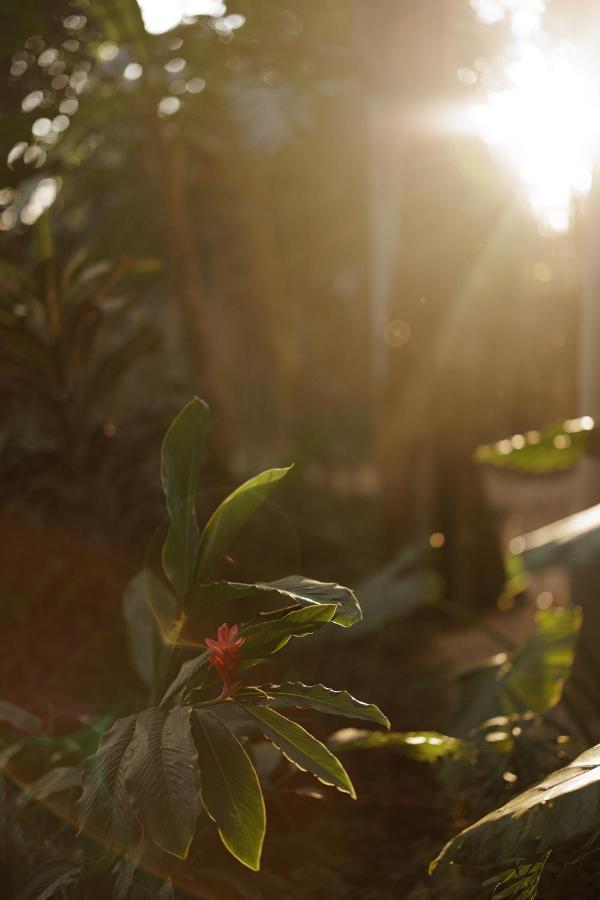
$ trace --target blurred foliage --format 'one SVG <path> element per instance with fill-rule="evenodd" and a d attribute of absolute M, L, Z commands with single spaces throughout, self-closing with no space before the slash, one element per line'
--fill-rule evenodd
<path fill-rule="evenodd" d="M 106 536 L 118 529 L 131 540 L 138 533 L 149 508 L 143 497 L 149 486 L 143 477 L 144 460 L 165 419 L 157 407 L 135 415 L 120 412 L 119 390 L 125 378 L 130 380 L 133 368 L 156 350 L 159 336 L 147 323 L 138 303 L 139 282 L 157 269 L 154 262 L 124 258 L 117 262 L 89 261 L 81 251 L 61 266 L 53 255 L 44 256 L 31 270 L 4 262 L 0 270 L 0 397 L 2 404 L 0 467 L 5 485 L 3 509 L 16 509 L 47 521 L 59 508 L 62 520 L 91 520 L 92 528 Z"/>
<path fill-rule="evenodd" d="M 518 539 L 520 550 L 517 558 L 523 570 L 531 572 L 541 571 L 554 567 L 563 567 L 570 570 L 593 567 L 597 565 L 600 554 L 600 507 L 596 505 L 541 528 Z"/>
<path fill-rule="evenodd" d="M 466 673 L 459 679 L 456 715 L 451 717 L 450 727 L 457 735 L 464 735 L 484 721 L 500 715 L 531 712 L 544 714 L 560 700 L 563 686 L 572 666 L 576 641 L 582 622 L 581 610 L 557 607 L 546 610 L 538 610 L 535 615 L 536 630 L 522 645 L 511 652 L 498 654 L 482 666 Z"/>
<path fill-rule="evenodd" d="M 533 430 L 504 439 L 493 444 L 482 445 L 475 451 L 475 458 L 478 462 L 527 474 L 544 474 L 571 469 L 586 454 L 596 456 L 600 455 L 600 441 L 597 428 L 589 415 L 548 425 L 540 431 Z"/>

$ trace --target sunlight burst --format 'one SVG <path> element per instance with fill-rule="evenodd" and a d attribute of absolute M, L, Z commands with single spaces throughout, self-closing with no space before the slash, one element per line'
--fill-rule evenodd
<path fill-rule="evenodd" d="M 488 92 L 484 100 L 472 109 L 472 119 L 483 140 L 503 153 L 524 183 L 533 213 L 540 222 L 551 230 L 561 232 L 569 229 L 575 199 L 585 195 L 591 187 L 594 146 L 596 141 L 595 108 L 581 62 L 572 46 L 565 44 L 552 46 L 547 36 L 540 28 L 543 10 L 537 0 L 527 0 L 521 3 L 502 4 L 494 0 L 493 6 L 473 3 L 481 19 L 490 21 L 491 13 L 510 14 L 513 33 L 518 35 L 506 54 L 500 86 Z M 518 12 L 528 12 L 530 25 L 539 22 L 536 36 L 520 37 L 518 28 L 524 28 L 523 21 L 515 18 Z"/>

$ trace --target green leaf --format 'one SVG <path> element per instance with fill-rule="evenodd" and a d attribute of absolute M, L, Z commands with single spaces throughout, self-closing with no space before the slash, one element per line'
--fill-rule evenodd
<path fill-rule="evenodd" d="M 600 744 L 583 753 L 565 767 L 550 774 L 539 783 L 487 815 L 447 843 L 431 866 L 432 869 L 442 863 L 456 862 L 472 866 L 484 866 L 525 859 L 538 859 L 546 852 L 560 846 L 581 841 L 598 828 L 598 810 L 600 806 Z"/>
<path fill-rule="evenodd" d="M 328 740 L 328 745 L 337 752 L 341 752 L 353 750 L 366 750 L 384 748 L 393 748 L 418 761 L 433 762 L 443 758 L 462 755 L 469 752 L 470 748 L 469 744 L 462 740 L 436 732 L 398 732 L 384 733 L 351 728 L 346 728 L 332 734 Z"/>
<path fill-rule="evenodd" d="M 348 775 L 338 759 L 319 741 L 298 724 L 269 708 L 239 703 L 241 707 L 250 719 L 256 722 L 256 726 L 284 755 L 287 759 L 303 771 L 309 771 L 322 783 L 334 786 L 354 798 L 356 794 Z"/>
<path fill-rule="evenodd" d="M 127 752 L 132 740 L 136 724 L 136 716 L 131 716 L 117 720 L 112 727 L 101 739 L 98 749 L 94 755 L 86 760 L 82 795 L 78 803 L 80 832 L 89 829 L 100 837 L 105 837 L 110 843 L 127 841 L 135 829 L 132 822 L 133 816 L 125 785 L 125 770 L 129 756 Z"/>
<path fill-rule="evenodd" d="M 531 431 L 504 439 L 495 443 L 478 447 L 474 455 L 478 462 L 525 473 L 548 473 L 565 470 L 573 467 L 585 454 L 596 455 L 600 452 L 600 434 L 590 416 L 583 417 L 550 424 L 541 431 Z"/>
<path fill-rule="evenodd" d="M 199 470 L 205 458 L 205 441 L 209 415 L 208 405 L 196 397 L 188 403 L 171 424 L 163 440 L 161 460 L 161 475 L 168 513 L 171 521 L 166 541 L 163 548 L 163 566 L 167 575 L 178 592 L 184 594 L 193 580 L 198 558 L 198 528 L 195 505 L 199 484 Z"/>
<path fill-rule="evenodd" d="M 134 666 L 147 688 L 152 689 L 171 655 L 171 648 L 163 642 L 161 623 L 167 624 L 177 618 L 179 611 L 176 599 L 163 583 L 151 571 L 145 570 L 133 576 L 123 595 L 123 610 L 128 632 L 130 656 Z"/>
<path fill-rule="evenodd" d="M 242 648 L 242 662 L 246 663 L 261 659 L 281 649 L 293 636 L 302 637 L 313 633 L 332 620 L 337 608 L 334 604 L 313 606 L 293 611 L 276 619 L 270 619 L 264 622 L 245 626 L 240 630 L 240 634 L 244 636 L 245 642 Z"/>
<path fill-rule="evenodd" d="M 324 583 L 298 575 L 292 575 L 274 582 L 247 584 L 234 582 L 220 581 L 207 584 L 195 584 L 191 586 L 186 597 L 186 608 L 190 614 L 199 619 L 207 616 L 218 608 L 221 604 L 236 600 L 257 598 L 267 600 L 273 600 L 279 604 L 307 606 L 335 603 L 337 608 L 332 621 L 344 627 L 348 627 L 361 620 L 361 609 L 352 590 L 334 583 Z"/>
<path fill-rule="evenodd" d="M 294 706 L 298 708 L 311 708 L 326 713 L 371 721 L 388 729 L 390 728 L 389 720 L 376 706 L 356 699 L 346 691 L 328 688 L 320 684 L 312 685 L 307 685 L 300 683 L 286 683 L 281 685 L 262 687 L 270 700 L 269 706 L 285 707 Z"/>
<path fill-rule="evenodd" d="M 560 700 L 563 686 L 572 666 L 576 639 L 581 625 L 581 611 L 576 608 L 556 608 L 536 612 L 536 631 L 518 650 L 510 654 L 501 653 L 482 666 L 463 675 L 459 682 L 458 714 L 452 723 L 452 730 L 465 735 L 482 722 L 499 715 L 528 712 L 545 713 Z"/>
<path fill-rule="evenodd" d="M 550 853 L 549 851 L 540 862 L 530 863 L 518 863 L 513 867 L 483 882 L 485 887 L 494 887 L 492 898 L 496 900 L 506 900 L 510 898 L 514 900 L 535 900 L 539 896 L 538 891 L 540 880 Z"/>
<path fill-rule="evenodd" d="M 196 576 L 196 580 L 203 582 L 209 580 L 234 538 L 247 521 L 263 504 L 278 485 L 279 481 L 287 475 L 292 466 L 284 468 L 276 468 L 268 470 L 248 480 L 231 493 L 218 507 L 210 518 L 201 535 Z"/>
<path fill-rule="evenodd" d="M 275 589 L 285 597 L 301 605 L 322 604 L 334 603 L 337 608 L 332 621 L 344 627 L 349 627 L 360 621 L 362 617 L 361 609 L 354 592 L 350 589 L 335 583 L 325 583 L 297 575 L 293 575 L 265 584 L 256 586 Z"/>
<path fill-rule="evenodd" d="M 198 785 L 197 755 L 192 736 L 188 711 L 178 706 L 168 712 L 153 706 L 138 715 L 125 770 L 125 782 L 130 800 L 145 834 L 164 850 L 182 859 L 186 859 L 196 826 Z"/>
<path fill-rule="evenodd" d="M 194 721 L 194 730 L 202 775 L 201 795 L 203 804 L 210 817 L 216 822 L 222 841 L 234 857 L 253 870 L 259 870 L 261 852 L 266 826 L 265 806 L 256 771 L 244 749 L 225 723 L 215 714 L 207 710 L 195 712 Z"/>
<path fill-rule="evenodd" d="M 80 766 L 62 766 L 50 769 L 38 779 L 27 786 L 27 796 L 33 798 L 38 801 L 43 801 L 52 795 L 58 793 L 78 787 L 82 786 L 82 770 Z"/>

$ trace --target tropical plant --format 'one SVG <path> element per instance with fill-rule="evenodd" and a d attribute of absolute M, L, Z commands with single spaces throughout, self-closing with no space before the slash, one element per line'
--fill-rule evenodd
<path fill-rule="evenodd" d="M 354 798 L 355 792 L 348 773 L 330 749 L 284 713 L 290 707 L 361 719 L 388 728 L 389 722 L 377 707 L 320 684 L 250 684 L 247 672 L 281 649 L 293 637 L 306 637 L 331 623 L 346 628 L 361 620 L 361 610 L 351 589 L 294 575 L 272 582 L 246 584 L 216 579 L 222 559 L 240 530 L 287 474 L 290 468 L 270 469 L 242 484 L 216 508 L 202 530 L 195 511 L 209 415 L 208 406 L 196 397 L 181 411 L 168 430 L 162 445 L 162 479 L 170 522 L 162 550 L 162 576 L 147 569 L 133 579 L 124 599 L 134 665 L 152 695 L 151 706 L 116 720 L 83 766 L 61 764 L 28 786 L 31 794 L 42 799 L 82 785 L 78 816 L 80 832 L 125 857 L 109 856 L 119 878 L 115 896 L 126 897 L 137 864 L 155 871 L 159 857 L 173 860 L 166 873 L 187 857 L 199 831 L 204 835 L 214 822 L 224 846 L 249 869 L 258 870 L 267 821 L 257 762 L 266 738 L 291 764 Z M 48 890 L 83 883 L 90 873 L 88 864 L 70 860 L 35 873 Z M 6 746 L 7 759 L 41 739 L 37 720 L 4 703 L 2 718 L 33 735 Z M 221 624 L 226 609 L 240 624 Z M 182 662 L 191 645 L 205 650 Z M 64 760 L 54 745 L 52 758 Z"/>

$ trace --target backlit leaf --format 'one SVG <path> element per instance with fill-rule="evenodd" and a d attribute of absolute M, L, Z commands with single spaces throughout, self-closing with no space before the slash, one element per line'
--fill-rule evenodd
<path fill-rule="evenodd" d="M 202 582 L 210 579 L 226 551 L 240 530 L 252 515 L 261 507 L 278 485 L 279 481 L 287 475 L 291 467 L 267 470 L 243 483 L 222 501 L 210 518 L 201 535 L 196 576 L 196 580 Z"/>
<path fill-rule="evenodd" d="M 313 685 L 305 685 L 301 683 L 286 683 L 282 685 L 263 687 L 271 701 L 270 706 L 310 708 L 323 712 L 353 718 L 358 718 L 373 722 L 387 728 L 391 727 L 389 721 L 377 706 L 360 701 L 345 691 L 337 691 L 319 684 Z"/>
<path fill-rule="evenodd" d="M 259 869 L 261 852 L 266 826 L 266 817 L 263 797 L 257 775 L 251 761 L 241 744 L 223 721 L 214 713 L 207 709 L 194 713 L 194 731 L 202 775 L 202 802 L 209 815 L 216 823 L 223 842 L 230 852 L 243 864 L 254 870 Z"/>
<path fill-rule="evenodd" d="M 256 726 L 285 756 L 289 760 L 302 770 L 310 772 L 325 784 L 335 786 L 355 799 L 355 792 L 348 775 L 338 759 L 320 742 L 299 725 L 274 710 L 264 707 L 239 703 L 251 720 L 255 722 Z"/>

